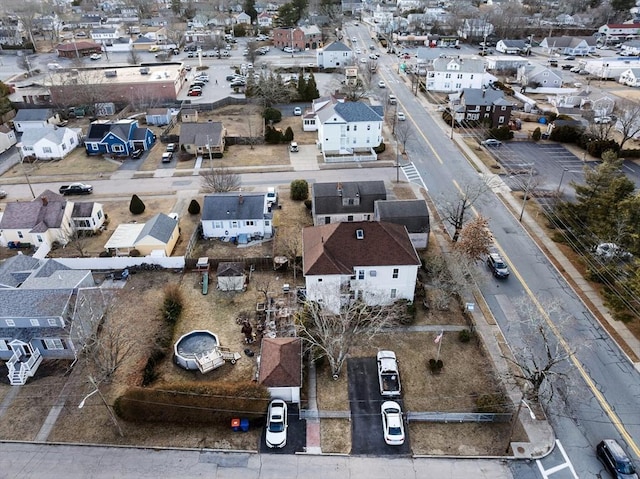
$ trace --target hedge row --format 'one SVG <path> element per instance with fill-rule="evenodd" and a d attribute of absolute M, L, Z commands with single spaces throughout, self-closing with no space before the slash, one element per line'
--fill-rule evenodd
<path fill-rule="evenodd" d="M 254 382 L 242 382 L 231 384 L 207 384 L 191 382 L 163 384 L 162 390 L 147 388 L 131 388 L 115 400 L 114 407 L 116 413 L 124 420 L 134 422 L 160 422 L 182 424 L 210 424 L 229 425 L 231 419 L 240 417 L 252 419 L 264 418 L 270 398 L 267 388 Z"/>

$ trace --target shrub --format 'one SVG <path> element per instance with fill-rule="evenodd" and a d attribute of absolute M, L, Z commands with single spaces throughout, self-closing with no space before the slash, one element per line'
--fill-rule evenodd
<path fill-rule="evenodd" d="M 159 374 L 156 370 L 157 365 L 166 357 L 166 353 L 161 349 L 156 348 L 152 352 L 146 363 L 145 367 L 143 371 L 142 386 L 148 386 L 154 382 L 158 378 Z"/>
<path fill-rule="evenodd" d="M 290 196 L 292 200 L 297 201 L 302 201 L 308 199 L 309 193 L 308 184 L 306 180 L 302 179 L 293 180 L 290 185 Z"/>
<path fill-rule="evenodd" d="M 429 367 L 433 375 L 434 374 L 439 374 L 441 371 L 443 367 L 443 361 L 439 359 L 437 360 L 432 358 L 430 359 L 429 360 Z"/>
<path fill-rule="evenodd" d="M 266 108 L 263 115 L 265 120 L 265 123 L 277 123 L 281 121 L 282 117 L 282 112 L 277 109 L 269 107 L 270 108 Z"/>
<path fill-rule="evenodd" d="M 176 324 L 181 314 L 183 307 L 183 297 L 178 285 L 174 284 L 167 284 L 164 289 L 163 317 L 167 323 L 172 325 Z"/>
<path fill-rule="evenodd" d="M 481 395 L 477 398 L 476 403 L 477 412 L 482 413 L 498 413 L 505 412 L 508 402 L 502 393 L 493 393 L 491 394 L 485 394 Z"/>
<path fill-rule="evenodd" d="M 197 200 L 193 199 L 190 203 L 188 209 L 189 214 L 194 215 L 196 215 L 200 213 L 201 209 L 199 204 Z"/>
<path fill-rule="evenodd" d="M 374 148 L 374 150 L 376 154 L 380 154 L 384 152 L 386 149 L 386 144 L 383 142 L 381 142 L 378 146 Z"/>
<path fill-rule="evenodd" d="M 489 130 L 489 137 L 504 141 L 512 139 L 514 135 L 513 131 L 510 130 L 508 126 L 501 126 L 503 127 L 493 128 Z"/>
<path fill-rule="evenodd" d="M 532 135 L 532 139 L 535 141 L 539 141 L 541 138 L 541 131 L 540 127 L 538 127 L 533 131 Z"/>
<path fill-rule="evenodd" d="M 132 214 L 137 215 L 142 214 L 145 210 L 145 206 L 141 199 L 135 194 L 134 194 L 131 199 L 129 210 Z"/>
<path fill-rule="evenodd" d="M 289 142 L 293 141 L 294 137 L 294 134 L 292 129 L 289 125 L 285 131 L 284 134 L 283 139 L 285 142 Z"/>
<path fill-rule="evenodd" d="M 110 252 L 106 251 L 102 251 L 99 253 L 99 257 L 110 257 L 112 256 Z"/>
<path fill-rule="evenodd" d="M 466 329 L 459 331 L 458 337 L 461 343 L 466 343 L 470 341 L 472 336 L 472 332 L 467 329 Z"/>
<path fill-rule="evenodd" d="M 304 199 L 304 204 L 307 209 L 310 210 L 312 209 L 312 200 L 310 199 L 306 199 L 305 201 Z"/>
<path fill-rule="evenodd" d="M 265 142 L 269 144 L 278 144 L 284 142 L 284 136 L 281 131 L 270 126 L 267 126 L 265 130 Z"/>
<path fill-rule="evenodd" d="M 129 255 L 129 256 L 133 257 L 137 257 L 141 256 L 141 255 L 140 251 L 134 248 L 135 249 L 130 250 Z"/>

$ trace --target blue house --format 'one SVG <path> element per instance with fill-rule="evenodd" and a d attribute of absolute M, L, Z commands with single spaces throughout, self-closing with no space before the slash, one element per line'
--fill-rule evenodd
<path fill-rule="evenodd" d="M 95 122 L 90 125 L 89 131 L 85 139 L 85 146 L 87 154 L 91 155 L 106 154 L 113 154 L 117 156 L 130 156 L 132 152 L 139 150 L 148 150 L 152 146 L 156 139 L 152 131 L 145 127 L 140 127 L 137 120 L 124 119 L 113 122 Z"/>

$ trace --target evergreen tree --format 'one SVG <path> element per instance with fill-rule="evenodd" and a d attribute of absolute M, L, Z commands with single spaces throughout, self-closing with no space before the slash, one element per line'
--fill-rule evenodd
<path fill-rule="evenodd" d="M 258 14 L 256 9 L 255 6 L 255 0 L 245 0 L 243 6 L 243 8 L 244 12 L 250 16 L 252 24 L 256 22 Z"/>
<path fill-rule="evenodd" d="M 192 215 L 196 215 L 200 213 L 201 208 L 197 200 L 193 199 L 190 203 L 188 208 L 188 212 Z"/>
<path fill-rule="evenodd" d="M 300 101 L 306 101 L 307 99 L 306 95 L 307 87 L 307 82 L 304 77 L 304 75 L 300 75 L 298 81 L 297 85 L 297 89 L 298 97 Z"/>
<path fill-rule="evenodd" d="M 305 101 L 311 101 L 320 97 L 316 82 L 313 73 L 311 73 L 306 85 L 306 90 L 304 96 Z"/>
<path fill-rule="evenodd" d="M 137 215 L 142 214 L 145 210 L 145 206 L 141 199 L 135 194 L 134 194 L 131 199 L 129 209 L 132 214 Z"/>

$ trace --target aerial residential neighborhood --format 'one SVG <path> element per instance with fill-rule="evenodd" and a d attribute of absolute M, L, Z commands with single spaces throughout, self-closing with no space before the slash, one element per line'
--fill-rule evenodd
<path fill-rule="evenodd" d="M 0 5 L 0 444 L 85 444 L 222 455 L 198 461 L 224 470 L 244 453 L 271 461 L 283 456 L 342 461 L 353 476 L 388 477 L 388 459 L 419 477 L 559 478 L 559 470 L 577 477 L 635 477 L 640 458 L 637 398 L 640 387 L 640 248 L 637 212 L 640 205 L 640 14 L 631 2 L 594 2 L 590 4 L 397 0 L 393 2 L 169 2 L 10 2 Z M 32 472 L 1 459 L 8 478 Z M 122 477 L 135 477 L 133 459 L 122 460 Z M 324 478 L 322 468 L 293 474 Z M 236 467 L 249 472 L 251 460 Z M 199 475 L 187 465 L 183 475 Z"/>

